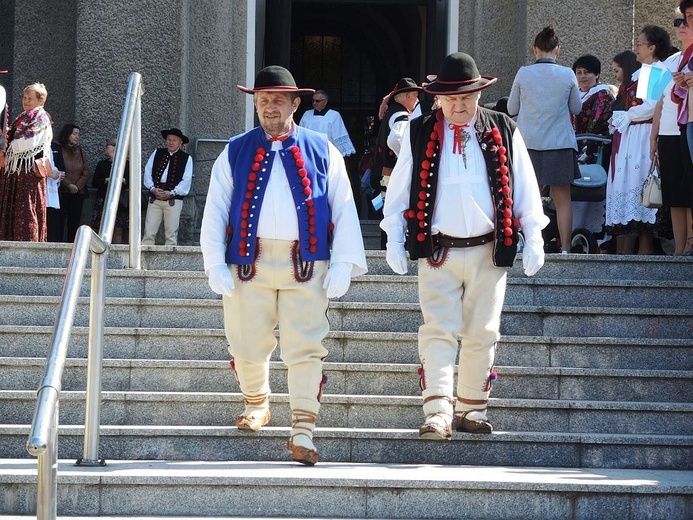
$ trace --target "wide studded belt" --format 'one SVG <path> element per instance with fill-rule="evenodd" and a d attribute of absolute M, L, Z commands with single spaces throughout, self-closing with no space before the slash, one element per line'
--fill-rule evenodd
<path fill-rule="evenodd" d="M 440 247 L 455 248 L 463 248 L 479 246 L 493 241 L 494 237 L 494 232 L 489 232 L 487 235 L 465 238 L 454 237 L 439 233 L 432 236 L 433 245 Z"/>

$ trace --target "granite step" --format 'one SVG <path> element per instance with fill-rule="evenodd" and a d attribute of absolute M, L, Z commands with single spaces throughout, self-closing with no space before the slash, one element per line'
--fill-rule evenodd
<path fill-rule="evenodd" d="M 505 301 L 506 305 L 634 307 L 685 309 L 693 309 L 693 281 L 632 280 L 616 281 L 599 279 L 565 280 L 524 278 L 509 278 Z M 218 299 L 221 298 L 210 290 L 205 273 L 186 271 L 155 271 L 115 269 L 107 271 L 106 297 Z M 347 294 L 336 301 L 357 302 L 385 302 L 418 303 L 418 286 L 416 277 L 391 275 L 366 275 L 354 279 Z M 61 294 L 65 279 L 65 269 L 53 268 L 0 267 L 0 294 L 11 295 L 56 296 Z M 86 297 L 91 293 L 89 270 L 82 281 L 81 296 Z"/>
<path fill-rule="evenodd" d="M 569 254 L 565 255 L 547 255 L 545 266 L 532 278 L 578 279 L 633 280 L 690 281 L 690 271 L 693 259 L 685 257 L 621 255 L 590 255 Z M 55 243 L 0 242 L 0 266 L 9 267 L 52 268 L 66 268 L 71 254 L 71 245 Z M 154 271 L 203 271 L 203 262 L 200 248 L 196 246 L 142 246 L 141 263 L 143 269 Z M 385 261 L 385 252 L 368 250 L 366 254 L 370 275 L 384 274 L 389 275 L 394 274 Z M 113 245 L 108 256 L 107 264 L 110 269 L 120 269 L 128 266 L 129 245 Z M 518 259 L 509 271 L 509 277 L 526 278 L 522 272 L 522 262 Z M 417 262 L 410 260 L 408 275 L 415 275 L 417 271 Z"/>
<path fill-rule="evenodd" d="M 421 441 L 417 429 L 384 429 L 324 428 L 318 427 L 314 437 L 323 462 L 348 462 L 352 463 L 472 465 L 568 467 L 676 469 L 687 470 L 693 469 L 693 436 L 525 432 L 496 431 L 489 436 L 454 432 L 451 442 Z M 99 456 L 107 461 L 133 459 L 145 460 L 264 461 L 285 461 L 288 457 L 284 447 L 290 432 L 290 427 L 265 427 L 258 432 L 250 433 L 226 426 L 209 427 L 193 426 L 184 427 L 104 426 L 100 429 Z M 29 458 L 24 445 L 30 429 L 27 425 L 0 425 L 0 452 L 3 458 Z M 59 454 L 61 458 L 81 458 L 83 452 L 84 426 L 60 426 L 59 431 Z"/>
<path fill-rule="evenodd" d="M 660 402 L 693 402 L 693 371 L 673 371 L 598 369 L 550 367 L 515 367 L 495 366 L 499 377 L 493 384 L 493 397 L 512 399 L 551 399 L 603 401 Z M 105 359 L 103 363 L 103 389 L 109 391 L 134 392 L 241 392 L 228 362 L 222 361 Z M 332 394 L 387 396 L 415 396 L 420 394 L 418 369 L 419 365 L 405 364 L 341 363 L 327 362 L 323 369 L 329 380 L 323 390 Z M 44 373 L 45 360 L 41 358 L 0 358 L 0 371 L 3 375 L 2 390 L 32 390 L 39 386 Z M 77 391 L 86 388 L 87 360 L 70 358 L 66 361 L 62 384 L 63 391 Z M 287 393 L 287 368 L 282 362 L 270 362 L 270 386 L 274 392 Z"/>
<path fill-rule="evenodd" d="M 496 429 L 504 431 L 520 431 L 582 433 L 690 435 L 693 430 L 693 404 L 686 402 L 649 402 L 525 399 L 504 399 L 492 397 L 489 402 L 489 418 Z M 102 392 L 101 425 L 180 425 L 219 426 L 235 424 L 235 416 L 243 410 L 242 395 L 237 393 L 187 392 L 127 392 L 106 391 Z M 341 395 L 323 394 L 319 420 L 319 427 L 358 428 L 418 428 L 423 418 L 420 396 L 387 396 Z M 5 424 L 29 424 L 32 420 L 36 399 L 36 390 L 0 390 L 0 416 Z M 85 392 L 81 391 L 64 391 L 61 396 L 60 411 L 60 425 L 84 425 Z M 287 394 L 276 393 L 271 396 L 272 425 L 287 425 L 291 422 Z"/>
<path fill-rule="evenodd" d="M 689 339 L 654 339 L 644 338 L 507 336 L 502 337 L 496 349 L 496 361 L 497 365 L 516 366 L 583 368 L 598 368 L 662 370 L 693 370 L 693 342 Z M 104 337 L 106 356 L 116 359 L 159 359 L 228 360 L 227 343 L 222 329 L 162 329 L 127 327 L 106 327 Z M 416 332 L 331 331 L 323 342 L 329 351 L 327 361 L 361 363 L 419 363 L 417 348 L 417 336 Z M 0 357 L 45 357 L 53 332 L 53 326 L 0 325 Z M 86 358 L 88 350 L 88 328 L 75 326 L 71 335 L 69 354 L 76 358 Z M 274 349 L 273 360 L 279 360 L 279 349 Z"/>
<path fill-rule="evenodd" d="M 612 308 L 602 307 L 565 307 L 522 305 L 505 305 L 501 323 L 501 333 L 506 335 L 591 337 L 598 336 L 633 338 L 661 338 L 684 339 L 693 337 L 693 309 Z M 106 298 L 104 321 L 106 327 L 195 328 L 222 328 L 222 305 L 220 300 L 132 298 Z M 405 303 L 330 302 L 328 316 L 332 330 L 415 332 L 422 322 L 419 304 Z M 3 295 L 0 299 L 0 325 L 53 325 L 59 301 L 58 296 L 40 296 L 34 297 Z M 74 325 L 87 326 L 89 314 L 89 298 L 79 298 Z"/>
<path fill-rule="evenodd" d="M 71 459 L 58 462 L 58 510 L 65 516 L 225 516 L 231 511 L 238 516 L 293 516 L 301 518 L 429 518 L 454 519 L 464 517 L 508 519 L 515 518 L 546 520 L 573 518 L 663 518 L 685 518 L 690 511 L 693 492 L 693 474 L 683 471 L 657 470 L 470 466 L 326 463 L 310 468 L 287 462 L 114 461 L 104 468 L 76 468 Z M 36 462 L 28 459 L 8 459 L 0 461 L 0 514 L 33 514 L 36 502 Z M 170 494 L 175 487 L 175 500 Z"/>

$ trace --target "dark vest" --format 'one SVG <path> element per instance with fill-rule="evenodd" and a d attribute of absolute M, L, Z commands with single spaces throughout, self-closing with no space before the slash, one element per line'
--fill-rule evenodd
<path fill-rule="evenodd" d="M 228 264 L 244 265 L 253 264 L 257 251 L 256 233 L 261 209 L 274 160 L 281 160 L 290 186 L 298 218 L 300 254 L 303 261 L 328 260 L 330 256 L 331 220 L 327 194 L 327 176 L 329 168 L 329 151 L 327 135 L 297 126 L 295 132 L 282 142 L 282 150 L 272 151 L 263 129 L 259 127 L 231 139 L 228 146 L 228 158 L 231 169 L 234 189 L 231 197 L 229 236 L 225 259 Z"/>
<path fill-rule="evenodd" d="M 382 177 L 382 172 L 383 168 L 393 168 L 397 160 L 397 157 L 393 150 L 387 145 L 387 139 L 391 129 L 390 124 L 390 118 L 397 112 L 404 112 L 408 114 L 407 109 L 401 104 L 393 101 L 389 106 L 381 122 L 376 143 L 376 151 L 374 159 L 374 164 L 371 174 L 371 185 L 377 192 L 381 191 L 380 181 Z M 395 119 L 393 123 L 408 119 L 408 115 L 403 115 Z"/>
<path fill-rule="evenodd" d="M 494 266 L 512 267 L 517 250 L 518 230 L 519 222 L 514 216 L 512 205 L 513 153 L 512 137 L 517 125 L 505 114 L 478 107 L 474 130 L 485 160 L 495 211 L 495 237 L 493 255 Z M 412 259 L 432 257 L 434 250 L 431 233 L 431 224 L 435 206 L 438 182 L 439 154 L 442 147 L 440 140 L 444 134 L 442 110 L 438 110 L 414 119 L 411 123 L 410 130 L 413 160 L 413 167 L 409 209 L 405 213 L 408 228 L 407 247 Z"/>
<path fill-rule="evenodd" d="M 189 159 L 190 155 L 180 149 L 172 155 L 168 163 L 168 173 L 166 182 L 161 182 L 161 178 L 166 167 L 164 163 L 165 156 L 169 154 L 167 148 L 158 148 L 155 153 L 152 172 L 152 176 L 155 187 L 168 191 L 172 190 L 182 181 L 186 166 Z M 177 195 L 173 198 L 182 200 L 184 197 L 181 195 Z"/>

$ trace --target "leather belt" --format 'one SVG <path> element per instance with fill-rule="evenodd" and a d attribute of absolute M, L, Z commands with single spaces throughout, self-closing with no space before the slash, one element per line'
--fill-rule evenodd
<path fill-rule="evenodd" d="M 453 237 L 439 233 L 432 236 L 433 244 L 440 247 L 455 248 L 463 248 L 479 246 L 494 241 L 494 232 L 489 232 L 487 235 L 465 238 Z"/>

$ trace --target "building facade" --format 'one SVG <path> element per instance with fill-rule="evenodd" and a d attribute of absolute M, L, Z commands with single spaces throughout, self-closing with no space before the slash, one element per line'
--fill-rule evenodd
<path fill-rule="evenodd" d="M 0 68 L 11 71 L 0 79 L 7 90 L 12 115 L 21 108 L 22 87 L 37 80 L 46 84 L 49 94 L 46 107 L 53 117 L 56 134 L 64 123 L 75 122 L 81 127 L 82 140 L 93 167 L 102 155 L 104 141 L 118 132 L 129 74 L 134 70 L 142 74 L 144 89 L 142 112 L 143 161 L 162 141 L 158 130 L 175 126 L 192 138 L 189 152 L 195 152 L 194 204 L 188 218 L 196 223 L 204 200 L 209 169 L 222 144 L 198 139 L 225 139 L 255 125 L 250 97 L 235 89 L 236 84 L 251 85 L 257 70 L 270 63 L 290 67 L 300 85 L 328 90 L 332 107 L 342 112 L 359 155 L 368 143 L 368 118 L 375 114 L 380 100 L 403 75 L 420 81 L 436 71 L 444 55 L 458 49 L 474 56 L 482 73 L 500 77 L 498 83 L 484 92 L 483 102 L 492 102 L 509 92 L 516 69 L 532 61 L 531 42 L 544 25 L 553 25 L 562 41 L 559 62 L 569 66 L 580 54 L 591 53 L 602 59 L 604 81 L 613 82 L 610 57 L 631 47 L 640 27 L 647 24 L 661 24 L 673 33 L 672 21 L 676 0 L 448 0 L 127 0 L 112 2 L 104 0 L 0 0 Z"/>

